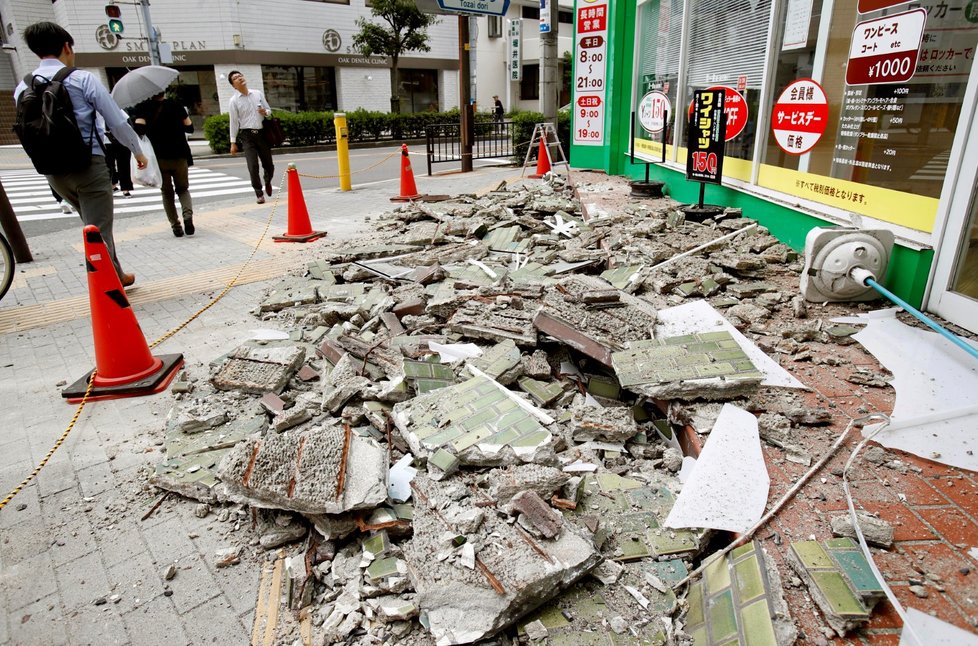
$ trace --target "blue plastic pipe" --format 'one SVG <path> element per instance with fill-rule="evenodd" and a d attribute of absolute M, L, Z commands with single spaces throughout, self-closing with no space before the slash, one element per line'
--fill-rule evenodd
<path fill-rule="evenodd" d="M 885 297 L 905 310 L 917 319 L 945 338 L 961 348 L 974 358 L 978 360 L 978 350 L 934 321 L 888 290 L 878 283 L 871 275 L 869 276 L 853 275 L 865 285 L 874 289 Z"/>

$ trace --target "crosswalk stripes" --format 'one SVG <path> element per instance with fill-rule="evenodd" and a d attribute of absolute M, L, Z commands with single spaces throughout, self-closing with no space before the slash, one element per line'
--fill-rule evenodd
<path fill-rule="evenodd" d="M 945 178 L 950 157 L 950 150 L 946 150 L 932 158 L 913 175 L 909 179 L 913 181 L 920 180 L 930 180 L 943 181 Z"/>
<path fill-rule="evenodd" d="M 0 175 L 0 180 L 18 220 L 24 222 L 78 217 L 75 212 L 65 213 L 54 199 L 46 179 L 32 171 L 2 171 Z M 249 181 L 204 168 L 190 167 L 188 174 L 192 198 L 216 197 L 239 194 L 254 194 Z M 162 211 L 162 195 L 158 188 L 137 186 L 128 199 L 119 192 L 115 192 L 115 214 Z"/>

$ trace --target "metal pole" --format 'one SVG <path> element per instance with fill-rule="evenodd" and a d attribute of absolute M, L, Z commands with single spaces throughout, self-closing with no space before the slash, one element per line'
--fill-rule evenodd
<path fill-rule="evenodd" d="M 472 152 L 473 146 L 473 118 L 471 101 L 470 70 L 469 52 L 470 48 L 469 35 L 469 17 L 463 15 L 458 17 L 458 32 L 460 64 L 459 69 L 460 112 L 461 120 L 460 124 L 461 154 L 461 172 L 469 172 L 473 170 Z"/>
<path fill-rule="evenodd" d="M 153 65 L 161 65 L 161 60 L 159 50 L 159 40 L 157 31 L 152 22 L 149 6 L 149 0 L 140 0 L 140 4 L 142 11 L 148 34 L 148 46 L 150 59 Z"/>
<path fill-rule="evenodd" d="M 28 246 L 24 235 L 4 189 L 0 182 L 0 228 L 5 234 L 10 244 L 16 262 L 25 263 L 33 261 L 32 255 Z"/>
<path fill-rule="evenodd" d="M 546 33 L 540 34 L 541 48 L 541 54 L 540 69 L 541 73 L 540 106 L 540 111 L 544 116 L 544 121 L 556 125 L 558 104 L 557 97 L 560 87 L 558 72 L 558 35 L 559 25 L 558 21 L 557 0 L 548 0 L 548 5 L 540 10 L 547 11 L 549 15 L 550 31 Z"/>
<path fill-rule="evenodd" d="M 334 114 L 334 127 L 337 145 L 337 153 L 338 169 L 341 191 L 345 192 L 352 190 L 349 154 L 349 140 L 346 113 L 338 112 Z"/>

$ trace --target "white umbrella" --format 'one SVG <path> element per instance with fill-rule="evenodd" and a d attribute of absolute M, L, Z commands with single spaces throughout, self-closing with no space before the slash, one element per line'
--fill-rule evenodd
<path fill-rule="evenodd" d="M 168 67 L 151 65 L 138 68 L 129 72 L 120 79 L 112 90 L 111 94 L 120 107 L 124 108 L 136 105 L 164 91 L 179 75 L 178 71 Z"/>

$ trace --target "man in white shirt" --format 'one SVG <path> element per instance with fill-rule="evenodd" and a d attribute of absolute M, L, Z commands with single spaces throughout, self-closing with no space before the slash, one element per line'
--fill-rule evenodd
<path fill-rule="evenodd" d="M 133 152 L 139 168 L 145 168 L 148 159 L 143 154 L 137 136 L 128 122 L 127 118 L 106 89 L 92 73 L 82 70 L 75 70 L 65 77 L 64 84 L 70 98 L 78 127 L 84 141 L 91 141 L 92 160 L 88 168 L 76 172 L 46 176 L 52 188 L 76 210 L 85 224 L 97 226 L 123 286 L 128 287 L 135 282 L 134 274 L 123 272 L 116 254 L 113 232 L 114 206 L 112 184 L 104 157 L 104 123 L 120 143 Z M 75 61 L 74 40 L 66 30 L 53 22 L 40 22 L 28 26 L 24 32 L 24 39 L 31 51 L 41 59 L 33 75 L 51 79 L 64 67 L 73 67 Z M 22 80 L 14 92 L 14 103 L 28 87 Z"/>
<path fill-rule="evenodd" d="M 231 154 L 236 155 L 238 151 L 237 141 L 239 137 L 243 146 L 252 185 L 256 192 L 258 204 L 263 204 L 265 200 L 262 183 L 259 174 L 259 159 L 263 168 L 264 192 L 270 197 L 272 193 L 272 180 L 274 173 L 271 150 L 262 133 L 262 123 L 264 118 L 271 115 L 271 109 L 260 91 L 247 89 L 247 81 L 242 73 L 233 69 L 228 75 L 228 80 L 237 92 L 232 98 L 229 103 Z"/>

